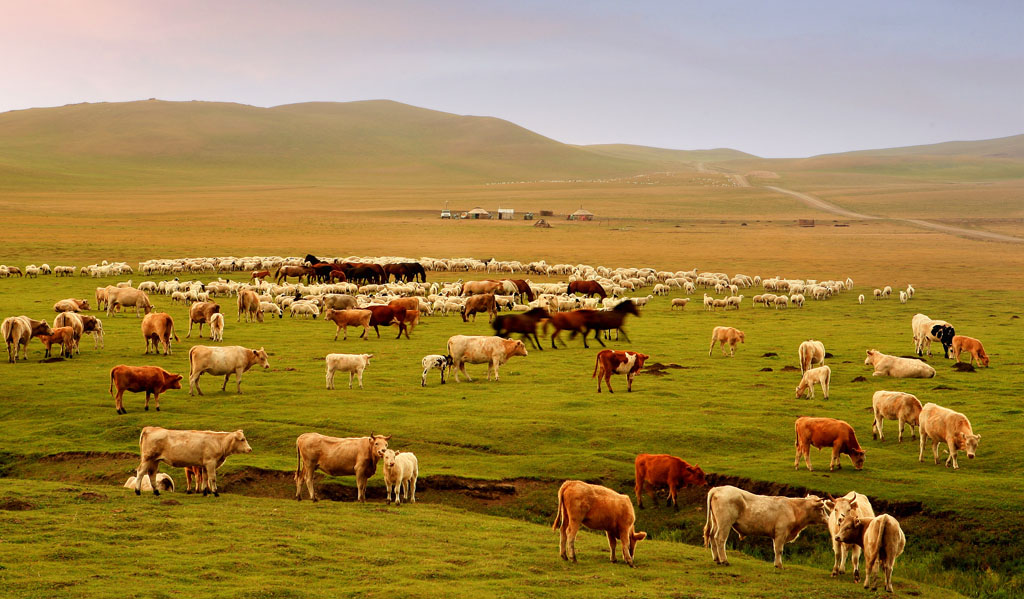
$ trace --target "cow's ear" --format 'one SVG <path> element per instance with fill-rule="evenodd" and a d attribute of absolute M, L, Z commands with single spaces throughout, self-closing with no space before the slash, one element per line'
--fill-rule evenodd
<path fill-rule="evenodd" d="M 851 510 L 856 510 L 858 506 L 858 505 L 855 499 L 854 501 L 851 502 L 850 505 Z"/>
<path fill-rule="evenodd" d="M 394 450 L 394 455 L 397 456 L 401 453 L 399 450 Z"/>
<path fill-rule="evenodd" d="M 647 533 L 643 531 L 641 531 L 633 534 L 633 538 L 635 541 L 639 541 L 643 540 L 647 537 Z"/>
<path fill-rule="evenodd" d="M 833 500 L 825 500 L 824 503 L 826 507 L 831 512 L 834 508 L 834 504 L 835 505 Z"/>
<path fill-rule="evenodd" d="M 257 350 L 251 350 L 254 356 L 259 356 L 259 351 Z"/>

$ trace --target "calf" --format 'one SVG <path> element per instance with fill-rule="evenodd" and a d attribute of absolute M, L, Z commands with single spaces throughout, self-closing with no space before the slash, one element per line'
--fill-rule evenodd
<path fill-rule="evenodd" d="M 612 374 L 621 374 L 627 376 L 627 391 L 631 393 L 633 380 L 638 372 L 643 368 L 645 360 L 650 357 L 646 354 L 630 351 L 619 351 L 604 349 L 597 354 L 592 378 L 598 378 L 598 392 L 601 393 L 601 380 L 604 379 L 610 393 L 614 393 L 610 382 Z"/>
<path fill-rule="evenodd" d="M 866 350 L 867 355 L 864 364 L 874 366 L 873 376 L 890 376 L 896 378 L 933 378 L 936 373 L 935 369 L 923 361 L 911 358 L 904 358 L 883 354 L 875 350 Z"/>
<path fill-rule="evenodd" d="M 607 536 L 611 562 L 616 563 L 616 541 L 621 542 L 622 557 L 630 567 L 634 567 L 635 544 L 646 538 L 646 532 L 634 532 L 635 515 L 631 501 L 627 495 L 623 495 L 603 486 L 590 484 L 577 480 L 563 482 L 558 492 L 558 502 L 556 516 L 551 528 L 560 530 L 560 556 L 566 560 L 571 558 L 574 563 L 578 560 L 574 542 L 581 525 L 591 529 L 605 531 Z"/>
<path fill-rule="evenodd" d="M 61 348 L 61 357 L 72 358 L 73 352 L 75 345 L 75 336 L 73 327 L 69 326 L 65 326 L 52 329 L 52 333 L 37 335 L 45 348 L 44 358 L 51 358 L 51 348 L 53 344 L 60 344 Z"/>
<path fill-rule="evenodd" d="M 173 492 L 175 489 L 173 480 L 167 473 L 158 473 L 156 477 L 156 487 L 161 490 L 167 492 Z M 144 475 L 141 485 L 141 491 L 153 491 L 153 486 L 148 475 Z M 136 475 L 128 478 L 123 487 L 129 489 L 134 489 L 136 486 Z"/>
<path fill-rule="evenodd" d="M 333 353 L 327 355 L 325 359 L 326 365 L 326 387 L 329 391 L 334 389 L 334 377 L 336 372 L 349 373 L 349 381 L 348 388 L 352 389 L 352 381 L 354 374 L 358 379 L 360 389 L 363 389 L 362 378 L 363 372 L 369 364 L 373 354 L 349 354 Z"/>
<path fill-rule="evenodd" d="M 202 467 L 206 473 L 206 483 L 203 493 L 205 497 L 211 490 L 215 496 L 219 496 L 216 480 L 216 470 L 230 455 L 238 453 L 251 453 L 252 449 L 241 430 L 226 432 L 183 430 L 172 430 L 150 426 L 142 429 L 139 440 L 141 461 L 136 473 L 137 480 L 135 490 L 136 495 L 140 495 L 142 477 L 147 474 L 151 480 L 156 480 L 160 462 L 162 461 L 173 467 Z M 159 495 L 159 490 L 154 486 L 154 495 Z"/>
<path fill-rule="evenodd" d="M 989 367 L 989 357 L 986 353 L 982 343 L 978 340 L 970 337 L 959 335 L 952 336 L 952 351 L 955 361 L 959 363 L 961 353 L 966 352 L 971 355 L 970 363 L 974 364 L 976 361 L 979 366 Z"/>
<path fill-rule="evenodd" d="M 880 390 L 873 394 L 872 401 L 873 420 L 872 427 L 873 439 L 884 440 L 883 423 L 884 419 L 897 420 L 899 424 L 898 442 L 901 443 L 905 425 L 909 424 L 911 428 L 911 439 L 915 439 L 915 429 L 919 424 L 919 418 L 922 408 L 921 402 L 912 394 L 900 392 Z"/>
<path fill-rule="evenodd" d="M 731 531 L 735 530 L 740 538 L 747 536 L 772 537 L 775 557 L 774 562 L 775 568 L 782 568 L 782 556 L 785 544 L 796 540 L 804 528 L 813 524 L 827 524 L 826 503 L 819 497 L 810 494 L 803 498 L 795 498 L 757 495 L 729 485 L 716 487 L 710 490 L 707 497 L 706 522 L 703 532 L 704 546 L 711 548 L 715 563 L 729 565 L 725 549 L 725 544 Z"/>
<path fill-rule="evenodd" d="M 834 537 L 836 541 L 863 546 L 865 558 L 865 574 L 864 587 L 869 589 L 871 574 L 881 568 L 884 574 L 886 592 L 893 592 L 892 575 L 896 558 L 903 553 L 906 541 L 905 536 L 897 520 L 886 514 L 876 517 L 847 518 Z"/>
<path fill-rule="evenodd" d="M 446 371 L 453 366 L 453 360 L 451 355 L 441 355 L 434 354 L 422 357 L 421 364 L 423 369 L 422 373 L 421 386 L 426 388 L 427 384 L 427 375 L 430 370 L 435 368 L 440 370 L 441 384 L 446 384 Z"/>
<path fill-rule="evenodd" d="M 87 300 L 80 300 L 73 298 L 69 298 L 56 302 L 54 305 L 54 311 L 58 313 L 69 312 L 77 312 L 90 310 L 89 304 Z"/>
<path fill-rule="evenodd" d="M 922 408 L 919 416 L 920 430 L 920 443 L 919 462 L 923 462 L 923 455 L 926 441 L 931 438 L 935 464 L 938 464 L 939 455 L 938 446 L 942 441 L 947 444 L 949 455 L 945 463 L 946 468 L 952 464 L 954 470 L 958 469 L 957 452 L 964 449 L 969 459 L 974 459 L 980 438 L 980 434 L 974 434 L 970 422 L 964 414 L 939 406 L 933 403 L 926 403 Z"/>
<path fill-rule="evenodd" d="M 117 365 L 110 370 L 110 380 L 109 393 L 115 398 L 115 407 L 118 414 L 125 414 L 126 410 L 123 405 L 123 395 L 125 391 L 136 393 L 141 392 L 146 392 L 144 410 L 149 411 L 150 394 L 154 396 L 156 410 L 160 411 L 159 402 L 160 394 L 170 390 L 181 389 L 182 376 L 170 373 L 161 368 L 153 366 L 143 366 L 137 367 L 122 365 Z"/>
<path fill-rule="evenodd" d="M 711 344 L 709 350 L 709 358 L 717 341 L 720 345 L 723 355 L 734 356 L 735 350 L 737 343 L 745 343 L 745 333 L 733 327 L 717 326 L 713 330 L 711 340 Z M 725 349 L 726 343 L 731 348 L 727 355 Z"/>
<path fill-rule="evenodd" d="M 845 573 L 845 564 L 848 553 L 852 561 L 854 581 L 859 581 L 860 577 L 859 565 L 861 550 L 859 545 L 839 541 L 836 537 L 841 527 L 848 518 L 872 518 L 875 514 L 867 497 L 852 490 L 845 496 L 824 501 L 829 510 L 829 514 L 827 523 L 834 553 L 834 563 L 831 576 L 836 577 Z"/>
<path fill-rule="evenodd" d="M 223 334 L 225 323 L 223 314 L 218 312 L 211 315 L 209 322 L 211 334 L 211 340 L 215 342 L 223 341 Z"/>
<path fill-rule="evenodd" d="M 416 503 L 415 495 L 418 476 L 418 460 L 412 452 L 403 452 L 386 449 L 383 455 L 383 470 L 387 496 L 387 503 L 391 503 L 393 490 L 395 505 L 400 505 L 401 501 L 400 492 L 409 502 Z"/>
<path fill-rule="evenodd" d="M 821 387 L 824 395 L 824 399 L 828 399 L 829 394 L 831 370 L 829 366 L 820 366 L 820 367 L 808 369 L 803 374 L 800 382 L 796 388 L 796 398 L 800 398 L 804 393 L 808 394 L 810 399 L 814 399 L 814 386 L 817 382 Z"/>
<path fill-rule="evenodd" d="M 214 302 L 194 302 L 189 310 L 189 320 L 190 320 L 188 332 L 185 338 L 190 338 L 193 324 L 199 324 L 198 336 L 202 339 L 202 328 L 203 324 L 208 324 L 213 315 L 220 313 L 221 307 Z"/>
<path fill-rule="evenodd" d="M 863 468 L 865 452 L 860 446 L 856 438 L 853 428 L 845 421 L 828 418 L 799 417 L 795 422 L 796 445 L 796 458 L 793 466 L 798 470 L 801 456 L 803 456 L 809 472 L 813 470 L 809 461 L 809 450 L 811 446 L 820 449 L 824 447 L 831 447 L 832 451 L 830 463 L 830 471 L 841 468 L 840 455 L 845 453 L 849 456 L 854 467 L 858 470 Z"/>
<path fill-rule="evenodd" d="M 359 326 L 363 327 L 363 336 L 365 340 L 368 340 L 369 323 L 373 315 L 372 311 L 355 309 L 337 310 L 328 308 L 324 313 L 324 318 L 325 322 L 333 322 L 337 327 L 334 339 L 336 341 L 339 333 L 343 333 L 345 341 L 347 338 L 347 326 Z"/>
<path fill-rule="evenodd" d="M 705 486 L 707 483 L 704 472 L 696 465 L 692 466 L 680 458 L 665 454 L 639 454 L 635 460 L 635 491 L 638 507 L 643 510 L 642 499 L 645 484 L 648 485 L 652 502 L 657 505 L 655 487 L 664 485 L 668 487 L 669 502 L 678 510 L 677 495 L 677 488 L 683 486 Z"/>

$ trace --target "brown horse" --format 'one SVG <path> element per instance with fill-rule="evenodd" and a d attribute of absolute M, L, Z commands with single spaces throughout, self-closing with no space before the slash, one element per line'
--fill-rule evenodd
<path fill-rule="evenodd" d="M 573 281 L 569 283 L 567 292 L 570 296 L 575 293 L 579 293 L 588 297 L 592 297 L 593 295 L 597 295 L 603 299 L 607 297 L 607 294 L 602 285 L 596 281 L 589 280 L 591 281 Z"/>
<path fill-rule="evenodd" d="M 507 338 L 511 333 L 517 333 L 533 344 L 539 350 L 543 350 L 536 332 L 536 326 L 540 320 L 551 317 L 547 310 L 541 307 L 535 307 L 521 314 L 504 315 L 497 316 L 492 323 L 496 335 Z"/>
<path fill-rule="evenodd" d="M 300 279 L 304 276 L 309 275 L 312 271 L 310 268 L 302 266 L 296 266 L 284 265 L 286 266 L 281 266 L 275 274 L 275 282 L 287 282 L 288 277 L 296 277 Z"/>
<path fill-rule="evenodd" d="M 515 285 L 516 285 L 518 292 L 526 297 L 526 302 L 531 302 L 535 300 L 535 295 L 532 289 L 525 279 L 505 279 Z"/>
<path fill-rule="evenodd" d="M 628 299 L 621 302 L 610 310 L 592 311 L 586 317 L 583 335 L 585 348 L 586 346 L 586 337 L 591 331 L 595 331 L 595 337 L 604 348 L 605 345 L 600 337 L 600 332 L 615 330 L 623 336 L 627 342 L 631 342 L 622 327 L 626 316 L 631 314 L 639 317 L 639 312 L 633 301 Z"/>
<path fill-rule="evenodd" d="M 572 331 L 572 337 L 585 330 L 586 317 L 586 313 L 592 313 L 596 310 L 574 310 L 572 311 L 551 313 L 549 318 L 544 325 L 544 331 L 546 335 L 549 327 L 553 327 L 554 331 L 551 335 L 552 348 L 557 350 L 556 341 L 560 332 L 564 330 Z M 586 340 L 584 337 L 584 344 L 586 348 Z M 563 341 L 563 346 L 567 345 Z"/>

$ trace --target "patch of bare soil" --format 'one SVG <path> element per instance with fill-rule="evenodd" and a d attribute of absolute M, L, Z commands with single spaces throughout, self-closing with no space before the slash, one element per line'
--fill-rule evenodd
<path fill-rule="evenodd" d="M 773 352 L 767 352 L 761 355 L 761 357 L 766 357 L 764 358 L 773 357 L 777 357 L 778 355 L 777 353 Z"/>
<path fill-rule="evenodd" d="M 10 497 L 0 499 L 0 510 L 9 511 L 25 511 L 35 509 L 36 505 L 26 501 L 14 498 L 8 498 Z"/>
<path fill-rule="evenodd" d="M 773 372 L 773 369 L 769 367 L 767 367 L 760 369 L 759 372 Z"/>
<path fill-rule="evenodd" d="M 851 380 L 853 381 L 850 382 L 867 382 L 868 380 L 866 377 L 862 376 L 858 376 Z"/>
<path fill-rule="evenodd" d="M 952 367 L 954 371 L 961 372 L 976 372 L 976 368 L 972 364 L 963 362 L 957 362 Z"/>
<path fill-rule="evenodd" d="M 801 370 L 797 367 L 787 365 L 780 369 L 783 372 L 796 372 Z"/>

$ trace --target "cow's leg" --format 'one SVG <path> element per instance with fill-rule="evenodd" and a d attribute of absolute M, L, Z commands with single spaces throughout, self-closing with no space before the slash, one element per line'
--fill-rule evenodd
<path fill-rule="evenodd" d="M 879 422 L 879 417 L 877 413 L 873 415 L 872 426 L 872 436 L 873 440 L 884 440 L 884 438 L 881 433 L 882 433 L 882 429 L 881 422 Z"/>
<path fill-rule="evenodd" d="M 637 476 L 635 484 L 635 495 L 637 499 L 638 509 L 644 509 L 642 502 L 642 497 L 644 489 L 644 478 L 641 476 Z"/>
<path fill-rule="evenodd" d="M 203 394 L 199 385 L 199 379 L 201 375 L 201 372 L 196 372 L 191 374 L 189 379 L 190 387 L 190 395 L 197 394 L 201 396 Z"/>
<path fill-rule="evenodd" d="M 612 372 L 607 370 L 604 373 L 605 383 L 610 393 L 614 393 L 611 383 Z"/>
<path fill-rule="evenodd" d="M 860 578 L 860 571 L 859 564 L 862 551 L 861 546 L 852 544 L 848 545 L 851 563 L 852 562 L 854 582 L 858 582 Z"/>
<path fill-rule="evenodd" d="M 210 460 L 205 465 L 205 469 L 207 481 L 207 489 L 212 490 L 214 496 L 219 498 L 219 493 L 216 478 L 216 472 L 217 464 L 215 460 Z"/>
<path fill-rule="evenodd" d="M 190 317 L 190 319 L 189 328 L 187 333 L 186 338 L 190 338 L 191 333 L 193 326 L 193 322 Z"/>
<path fill-rule="evenodd" d="M 843 544 L 835 540 L 834 536 L 830 534 L 834 557 L 834 562 L 831 577 L 835 578 L 841 574 L 845 573 L 845 550 Z"/>
<path fill-rule="evenodd" d="M 899 430 L 898 439 L 898 443 L 902 443 L 903 432 L 905 423 L 905 421 L 901 415 L 898 419 Z"/>
<path fill-rule="evenodd" d="M 927 438 L 927 436 L 922 430 L 919 436 L 919 463 L 923 461 L 923 455 L 925 446 L 925 442 Z"/>
<path fill-rule="evenodd" d="M 230 377 L 230 373 L 226 375 L 222 386 L 222 391 L 226 391 L 226 386 L 228 382 Z"/>
<path fill-rule="evenodd" d="M 429 367 L 428 367 L 423 370 L 421 378 L 421 387 L 425 387 L 427 386 L 426 382 L 427 378 L 427 375 L 430 369 Z M 442 369 L 442 378 L 443 376 L 443 367 Z"/>
<path fill-rule="evenodd" d="M 141 485 L 142 477 L 148 473 L 151 467 L 151 463 L 144 458 L 140 462 L 140 464 L 137 469 L 136 474 L 135 495 L 141 495 Z"/>
<path fill-rule="evenodd" d="M 240 394 L 242 393 L 240 385 L 241 374 L 244 372 L 240 369 L 235 372 L 236 379 L 237 393 Z"/>
<path fill-rule="evenodd" d="M 886 556 L 886 562 L 881 565 L 885 576 L 885 590 L 890 593 L 893 593 L 892 578 L 892 574 L 894 563 L 894 558 L 891 556 Z"/>
<path fill-rule="evenodd" d="M 934 463 L 936 466 L 939 462 L 939 453 L 938 446 L 940 441 L 936 438 L 932 438 L 932 446 L 934 459 Z"/>
<path fill-rule="evenodd" d="M 417 473 L 409 482 L 409 491 L 410 493 L 409 500 L 412 504 L 416 502 L 416 489 L 418 477 Z"/>
<path fill-rule="evenodd" d="M 392 490 L 393 486 L 391 481 L 385 476 L 386 500 L 386 504 L 390 504 L 392 501 Z"/>
<path fill-rule="evenodd" d="M 304 473 L 307 490 L 311 500 L 315 502 L 319 501 L 315 494 L 314 484 L 313 479 L 313 465 L 309 463 L 309 467 L 304 469 Z"/>
<path fill-rule="evenodd" d="M 947 437 L 946 442 L 949 449 L 949 454 L 945 462 L 945 466 L 949 467 L 952 462 L 953 470 L 958 469 L 957 454 L 956 446 L 954 437 Z"/>
<path fill-rule="evenodd" d="M 342 326 L 338 325 L 337 324 L 336 332 L 335 336 L 333 340 L 337 342 L 338 334 L 342 332 L 343 328 Z M 347 340 L 347 327 L 345 330 L 345 335 L 344 339 Z"/>
<path fill-rule="evenodd" d="M 124 389 L 118 389 L 117 393 L 115 397 L 115 407 L 118 414 L 122 414 L 127 413 L 123 406 L 123 399 Z"/>
<path fill-rule="evenodd" d="M 192 487 L 194 481 L 198 491 L 198 482 L 196 473 L 191 466 L 184 468 L 186 480 L 186 494 L 192 494 L 193 492 Z"/>
<path fill-rule="evenodd" d="M 840 462 L 841 455 L 839 449 L 840 449 L 838 444 L 834 445 L 833 444 L 830 465 L 830 472 L 834 469 L 841 469 L 841 460 Z"/>
<path fill-rule="evenodd" d="M 615 553 L 616 549 L 616 543 L 617 539 L 615 535 L 610 531 L 606 531 L 607 539 L 610 552 L 610 561 L 615 564 L 617 561 Z M 624 553 L 624 559 L 626 554 L 628 551 L 628 543 L 624 543 L 625 550 Z"/>
<path fill-rule="evenodd" d="M 149 477 L 153 491 L 154 496 L 159 496 L 160 494 L 156 481 L 156 477 L 158 472 L 160 462 L 157 460 L 153 460 L 147 463 L 148 468 L 146 473 Z"/>
<path fill-rule="evenodd" d="M 148 389 L 146 392 L 145 398 L 144 411 L 148 411 L 149 409 L 149 404 L 151 392 Z"/>
<path fill-rule="evenodd" d="M 472 382 L 471 378 L 468 374 L 465 368 L 466 363 L 465 362 L 461 362 L 459 366 L 459 371 L 460 369 L 463 375 L 464 375 L 468 382 Z M 456 378 L 458 382 L 458 370 L 456 373 Z"/>
<path fill-rule="evenodd" d="M 567 529 L 568 523 L 564 520 L 559 530 L 559 553 L 560 557 L 564 560 L 568 560 L 567 553 Z"/>
<path fill-rule="evenodd" d="M 773 540 L 774 558 L 774 567 L 781 569 L 782 567 L 782 558 L 786 537 L 785 535 L 776 535 Z"/>
<path fill-rule="evenodd" d="M 365 475 L 361 474 L 357 474 L 357 500 L 360 502 L 365 502 L 365 493 L 368 479 Z"/>
<path fill-rule="evenodd" d="M 330 390 L 334 389 L 334 383 L 333 385 L 334 377 L 334 372 L 331 368 L 326 371 L 326 389 Z"/>
<path fill-rule="evenodd" d="M 349 376 L 348 387 L 350 390 L 352 387 L 353 377 L 354 373 L 351 371 L 348 372 Z"/>
<path fill-rule="evenodd" d="M 718 550 L 718 562 L 722 565 L 729 565 L 725 548 L 727 540 L 731 527 L 719 526 L 714 539 L 712 539 L 713 546 L 716 546 Z"/>
<path fill-rule="evenodd" d="M 571 559 L 575 564 L 577 561 L 577 556 L 575 546 L 575 542 L 580 526 L 580 522 L 574 521 L 570 518 L 568 524 L 566 533 L 567 537 L 567 543 Z"/>

